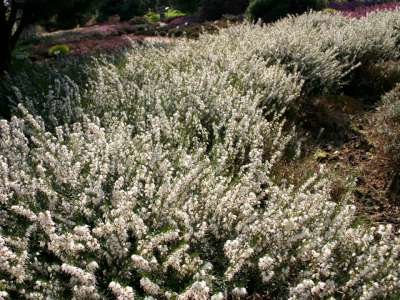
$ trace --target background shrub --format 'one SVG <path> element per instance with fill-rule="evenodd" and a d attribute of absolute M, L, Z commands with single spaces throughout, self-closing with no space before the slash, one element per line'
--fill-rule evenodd
<path fill-rule="evenodd" d="M 208 20 L 215 20 L 221 17 L 224 13 L 223 5 L 224 1 L 225 0 L 203 0 L 201 5 L 200 12 L 202 17 Z"/>
<path fill-rule="evenodd" d="M 231 14 L 236 15 L 243 14 L 248 6 L 249 4 L 249 0 L 227 0 L 225 1 L 224 2 L 224 14 Z"/>
<path fill-rule="evenodd" d="M 244 13 L 249 3 L 249 0 L 204 0 L 201 2 L 200 13 L 202 17 L 208 20 L 215 20 L 221 18 L 225 14 L 231 14 L 236 15 Z"/>
<path fill-rule="evenodd" d="M 103 0 L 99 1 L 95 0 L 72 0 L 70 1 L 23 1 L 24 5 L 23 4 L 24 17 L 26 20 L 30 20 L 26 25 L 33 24 L 31 23 L 43 25 L 47 29 L 59 30 L 60 29 L 72 28 L 78 25 L 84 25 L 96 15 L 96 12 L 99 5 Z M 12 1 L 4 1 L 6 3 Z"/>
<path fill-rule="evenodd" d="M 153 8 L 154 5 L 152 1 L 148 0 L 102 0 L 103 2 L 99 9 L 99 20 L 107 20 L 111 16 L 115 15 L 119 15 L 122 20 L 128 20 L 135 16 L 140 16 L 146 13 L 147 8 Z"/>
<path fill-rule="evenodd" d="M 201 1 L 202 0 L 174 0 L 172 4 L 173 6 L 174 7 L 185 12 L 191 13 L 195 13 L 198 9 L 200 7 Z"/>
<path fill-rule="evenodd" d="M 252 0 L 249 5 L 247 9 L 247 15 L 251 20 L 256 21 L 260 19 L 266 22 L 274 21 L 283 17 L 289 14 L 299 14 L 311 9 L 318 9 L 324 7 L 324 2 L 320 0 L 283 0 L 279 1 L 271 0 Z"/>

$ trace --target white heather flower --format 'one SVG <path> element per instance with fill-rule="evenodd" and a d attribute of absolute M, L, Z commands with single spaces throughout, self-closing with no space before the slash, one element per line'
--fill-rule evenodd
<path fill-rule="evenodd" d="M 0 291 L 0 300 L 4 300 L 8 298 L 9 294 L 8 293 L 4 291 Z"/>
<path fill-rule="evenodd" d="M 270 269 L 274 262 L 274 260 L 269 256 L 267 255 L 259 259 L 259 261 L 258 265 L 261 270 L 266 270 Z"/>
<path fill-rule="evenodd" d="M 142 279 L 141 277 L 140 284 L 141 286 L 146 293 L 151 295 L 156 296 L 161 293 L 161 289 L 160 288 L 156 283 L 152 282 L 149 278 L 145 277 L 143 277 Z"/>
<path fill-rule="evenodd" d="M 224 300 L 225 298 L 222 292 L 220 292 L 211 296 L 211 300 Z"/>
<path fill-rule="evenodd" d="M 91 272 L 95 272 L 99 267 L 98 263 L 95 261 L 91 261 L 93 262 L 90 262 L 87 266 L 88 271 Z"/>
<path fill-rule="evenodd" d="M 179 295 L 177 299 L 180 300 L 190 300 L 188 299 L 204 300 L 209 299 L 209 294 L 210 290 L 205 281 L 196 281 L 185 292 Z"/>
<path fill-rule="evenodd" d="M 247 295 L 247 291 L 246 288 L 242 287 L 241 288 L 237 287 L 236 287 L 232 290 L 232 294 L 237 297 L 243 297 Z"/>
<path fill-rule="evenodd" d="M 11 210 L 17 214 L 24 217 L 28 219 L 29 221 L 34 222 L 36 221 L 37 217 L 32 211 L 21 206 L 15 205 L 11 207 Z"/>
<path fill-rule="evenodd" d="M 134 267 L 147 272 L 151 270 L 151 268 L 149 262 L 141 256 L 137 255 L 133 255 L 132 254 L 131 259 L 133 263 Z"/>
<path fill-rule="evenodd" d="M 108 286 L 116 298 L 118 300 L 132 300 L 136 297 L 134 297 L 134 293 L 132 287 L 126 286 L 128 287 L 122 287 L 119 283 L 112 281 Z"/>

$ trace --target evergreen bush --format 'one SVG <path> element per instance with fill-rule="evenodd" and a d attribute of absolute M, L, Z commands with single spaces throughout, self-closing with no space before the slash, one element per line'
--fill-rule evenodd
<path fill-rule="evenodd" d="M 254 21 L 258 21 L 260 19 L 265 22 L 275 21 L 289 14 L 299 14 L 311 9 L 315 10 L 323 7 L 323 1 L 319 0 L 282 0 L 278 1 L 272 0 L 252 0 L 249 5 L 247 9 L 247 14 L 250 19 Z"/>

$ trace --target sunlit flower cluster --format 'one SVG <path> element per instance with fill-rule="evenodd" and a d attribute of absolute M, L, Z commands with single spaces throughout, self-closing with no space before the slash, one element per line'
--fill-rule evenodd
<path fill-rule="evenodd" d="M 370 23 L 321 14 L 312 14 L 284 20 L 270 26 L 242 25 L 224 30 L 218 35 L 204 35 L 197 41 L 181 41 L 171 47 L 133 48 L 126 56 L 123 64 L 114 65 L 101 59 L 92 65 L 92 78 L 85 87 L 78 87 L 69 79 L 43 97 L 34 99 L 20 93 L 19 117 L 0 121 L 0 299 L 212 299 L 243 298 L 256 293 L 271 298 L 307 299 L 337 297 L 372 299 L 400 293 L 400 237 L 390 225 L 367 228 L 354 225 L 355 209 L 349 196 L 342 204 L 330 199 L 330 185 L 322 171 L 296 187 L 272 175 L 278 161 L 297 158 L 289 149 L 297 144 L 295 127 L 283 118 L 288 110 L 298 108 L 300 96 L 340 88 L 349 72 L 367 56 L 397 57 L 395 26 L 400 13 L 392 12 L 371 17 Z M 77 106 L 66 104 L 48 118 L 31 115 L 31 110 L 40 101 L 73 101 Z M 383 35 L 371 40 L 365 25 L 380 27 Z M 356 51 L 362 43 L 369 45 L 363 53 Z M 336 30 L 342 30 L 342 41 Z"/>

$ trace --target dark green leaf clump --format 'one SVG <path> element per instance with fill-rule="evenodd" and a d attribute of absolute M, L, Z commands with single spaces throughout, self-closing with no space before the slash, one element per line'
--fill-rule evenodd
<path fill-rule="evenodd" d="M 275 21 L 289 14 L 299 14 L 311 9 L 315 10 L 323 7 L 323 1 L 319 0 L 282 0 L 278 1 L 272 0 L 252 0 L 249 5 L 247 9 L 247 14 L 250 19 L 254 21 L 258 21 L 260 19 L 265 22 Z"/>

